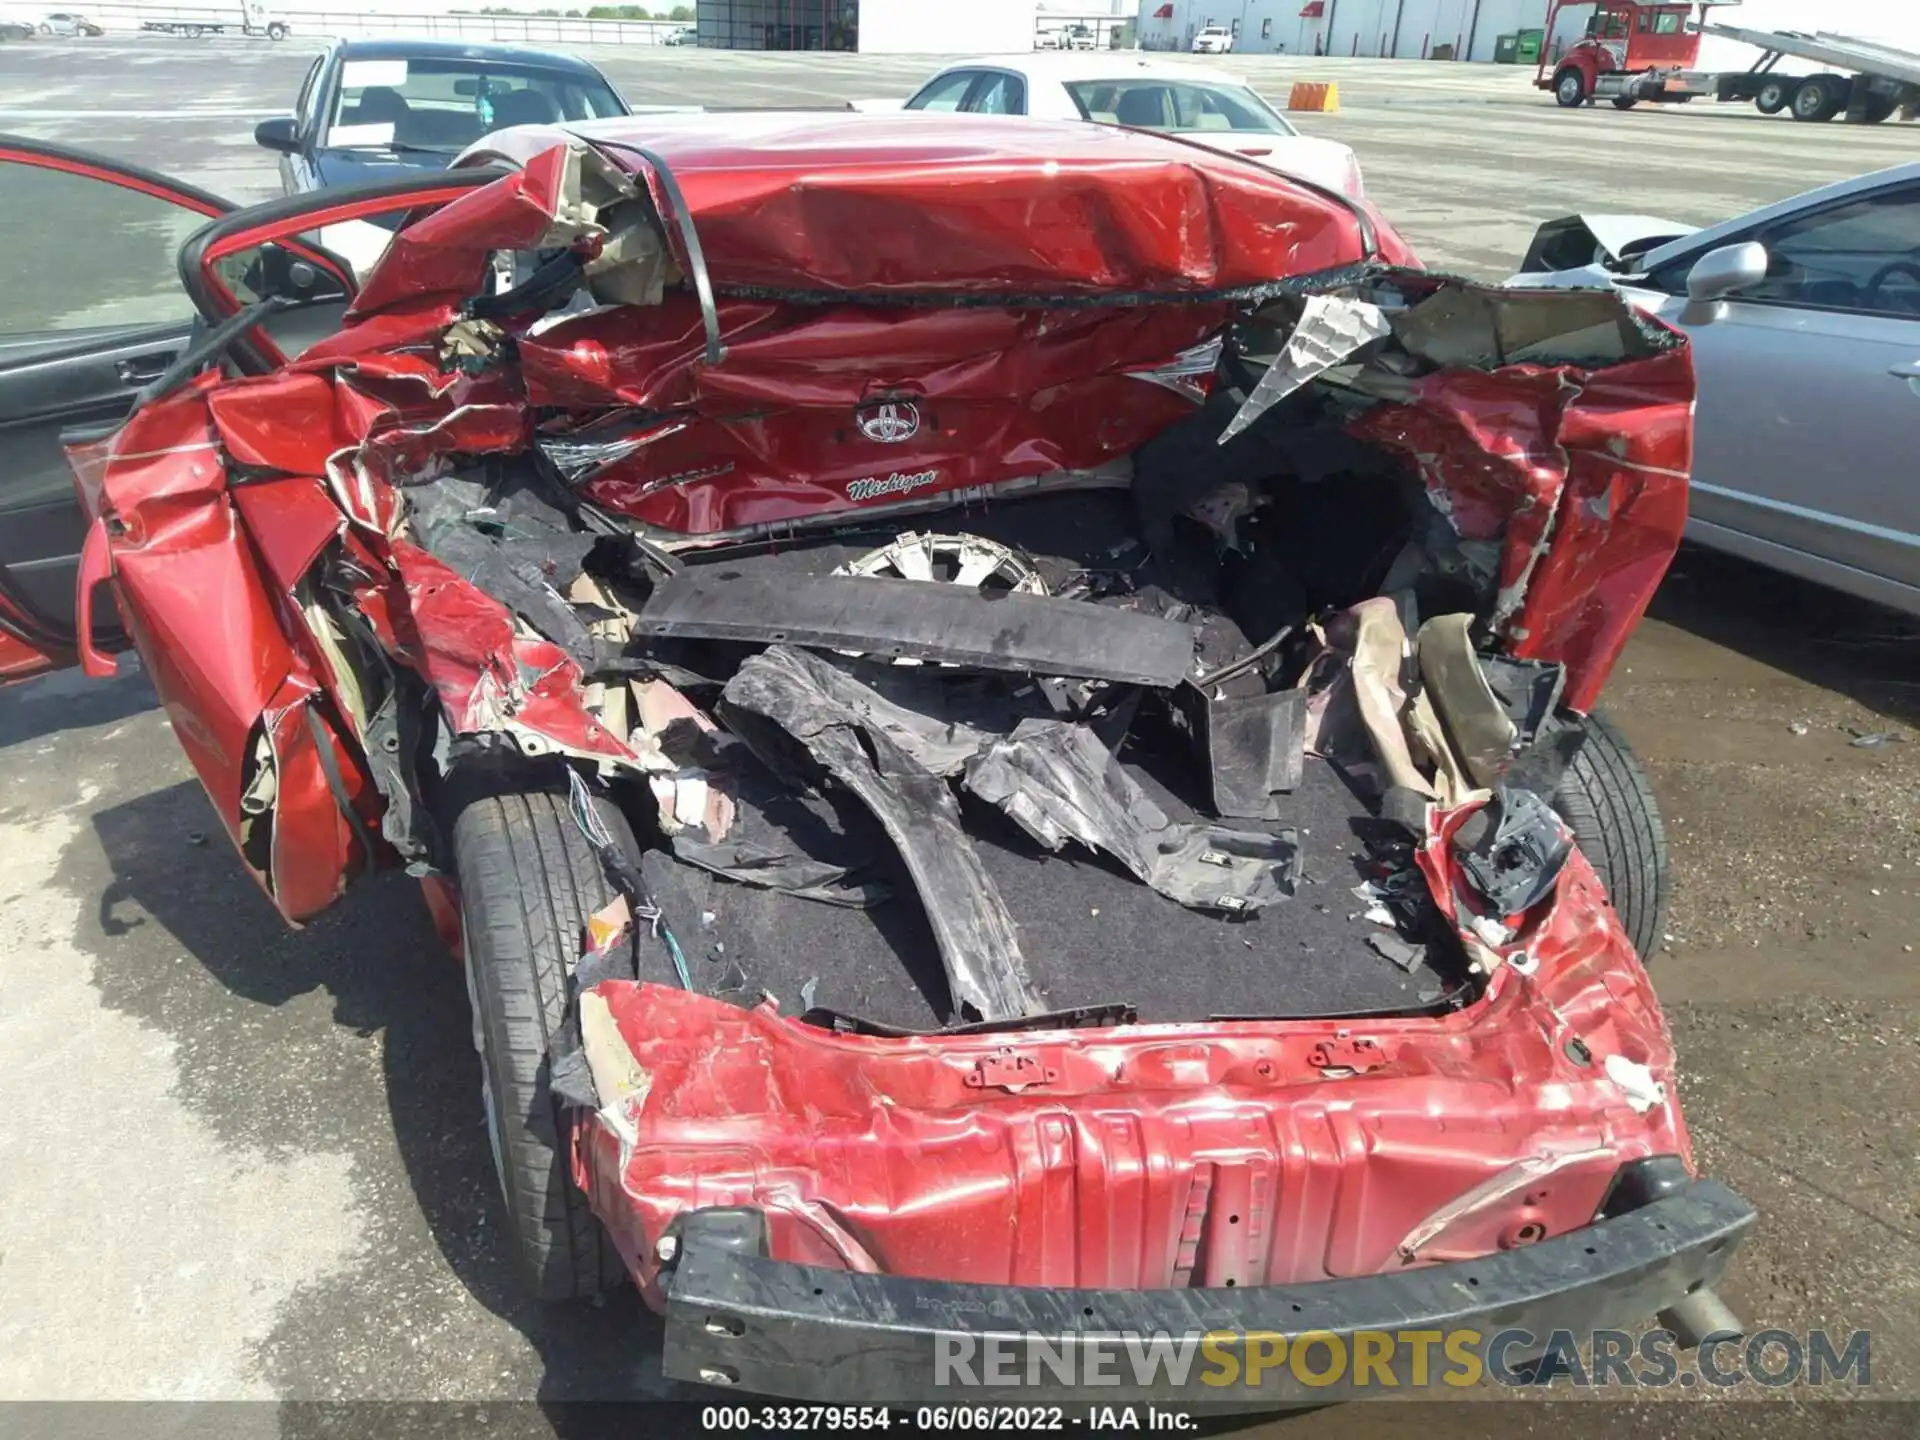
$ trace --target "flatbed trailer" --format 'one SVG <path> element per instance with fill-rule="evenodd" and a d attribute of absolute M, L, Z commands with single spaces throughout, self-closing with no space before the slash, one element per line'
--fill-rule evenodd
<path fill-rule="evenodd" d="M 1818 122 L 1840 116 L 1857 123 L 1879 123 L 1897 114 L 1901 120 L 1913 120 L 1920 112 L 1920 55 L 1870 41 L 1827 32 L 1767 31 L 1718 23 L 1701 26 L 1703 33 L 1753 46 L 1764 53 L 1748 71 L 1692 73 L 1686 77 L 1690 84 L 1700 82 L 1718 100 L 1753 101 L 1764 114 L 1787 109 L 1796 120 Z M 1781 73 L 1784 60 L 1800 60 L 1829 69 L 1809 74 Z"/>
<path fill-rule="evenodd" d="M 1606 100 L 1623 111 L 1641 103 L 1684 103 L 1700 96 L 1720 101 L 1752 101 L 1764 115 L 1786 110 L 1797 120 L 1817 123 L 1841 116 L 1858 123 L 1880 123 L 1896 115 L 1908 121 L 1920 114 L 1920 56 L 1872 41 L 1825 32 L 1774 31 L 1705 21 L 1709 9 L 1737 4 L 1740 0 L 1598 0 L 1584 37 L 1559 56 L 1543 56 L 1535 81 L 1567 109 Z M 1695 69 L 1702 34 L 1733 40 L 1760 50 L 1760 58 L 1746 70 L 1714 71 Z M 1549 16 L 1549 31 L 1563 5 L 1594 0 L 1558 0 Z M 1827 68 L 1798 73 L 1788 59 Z"/>

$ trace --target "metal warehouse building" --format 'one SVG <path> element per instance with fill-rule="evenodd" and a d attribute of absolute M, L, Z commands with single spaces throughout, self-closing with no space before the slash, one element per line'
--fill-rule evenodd
<path fill-rule="evenodd" d="M 1493 60 L 1498 36 L 1544 26 L 1550 0 L 1141 0 L 1139 34 L 1143 48 L 1185 51 L 1200 28 L 1209 24 L 1233 27 L 1238 52 L 1381 57 Z M 1568 28 L 1576 34 L 1590 12 L 1581 8 Z"/>
<path fill-rule="evenodd" d="M 701 46 L 750 50 L 834 50 L 870 53 L 995 53 L 1031 50 L 1036 28 L 1037 0 L 696 0 L 696 22 Z"/>

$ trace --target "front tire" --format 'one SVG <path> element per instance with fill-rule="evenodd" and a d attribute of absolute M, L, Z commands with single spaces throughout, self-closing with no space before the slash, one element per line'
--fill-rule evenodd
<path fill-rule="evenodd" d="M 1586 83 L 1581 70 L 1569 66 L 1557 73 L 1554 82 L 1554 93 L 1557 104 L 1563 108 L 1576 108 L 1586 101 L 1587 95 Z"/>
<path fill-rule="evenodd" d="M 1587 737 L 1552 798 L 1552 806 L 1573 832 L 1575 840 L 1605 886 L 1619 920 L 1643 962 L 1650 958 L 1664 933 L 1670 886 L 1670 862 L 1666 834 L 1648 775 L 1620 732 L 1596 712 L 1586 719 Z"/>
<path fill-rule="evenodd" d="M 460 894 L 465 958 L 489 1133 L 518 1259 L 534 1293 L 547 1300 L 584 1298 L 618 1286 L 626 1277 L 621 1258 L 571 1177 L 567 1156 L 568 1117 L 549 1087 L 549 1044 L 567 1015 L 569 978 L 580 953 L 587 919 L 615 895 L 595 852 L 569 813 L 565 793 L 491 794 L 468 803 L 454 823 L 452 841 Z M 618 843 L 634 854 L 631 831 L 615 806 L 596 800 L 599 816 Z"/>

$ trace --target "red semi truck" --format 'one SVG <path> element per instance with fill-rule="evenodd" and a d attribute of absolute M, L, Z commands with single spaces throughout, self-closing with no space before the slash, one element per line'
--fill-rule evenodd
<path fill-rule="evenodd" d="M 1551 36 L 1563 9 L 1593 7 L 1583 38 L 1557 56 L 1544 50 L 1534 82 L 1568 109 L 1606 99 L 1623 111 L 1641 102 L 1682 103 L 1703 95 L 1722 101 L 1751 101 L 1766 115 L 1785 109 L 1798 121 L 1819 122 L 1841 116 L 1860 123 L 1879 123 L 1898 113 L 1905 120 L 1920 112 L 1920 56 L 1873 42 L 1834 34 L 1760 30 L 1706 22 L 1709 11 L 1741 0 L 1692 0 L 1688 3 L 1649 3 L 1637 0 L 1556 0 L 1549 13 L 1546 32 Z M 1758 61 L 1743 71 L 1695 70 L 1703 33 L 1740 42 L 1761 51 Z M 1818 68 L 1801 75 L 1782 70 L 1781 62 L 1792 58 Z"/>

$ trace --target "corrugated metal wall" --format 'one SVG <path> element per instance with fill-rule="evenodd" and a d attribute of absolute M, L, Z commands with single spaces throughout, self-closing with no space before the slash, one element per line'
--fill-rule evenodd
<path fill-rule="evenodd" d="M 1436 46 L 1452 46 L 1454 58 L 1492 61 L 1497 35 L 1543 26 L 1550 0 L 1467 0 L 1338 0 L 1332 14 L 1325 50 L 1331 54 L 1418 59 L 1431 57 Z"/>
<path fill-rule="evenodd" d="M 1312 8 L 1310 0 L 1181 0 L 1140 0 L 1140 35 L 1148 48 L 1187 50 L 1193 34 L 1204 24 L 1239 24 L 1238 53 L 1316 53 L 1342 56 L 1430 58 L 1436 46 L 1454 46 L 1455 58 L 1492 61 L 1498 35 L 1543 26 L 1550 0 L 1321 0 L 1319 16 L 1303 15 Z M 1588 11 L 1574 11 L 1576 34 Z"/>

